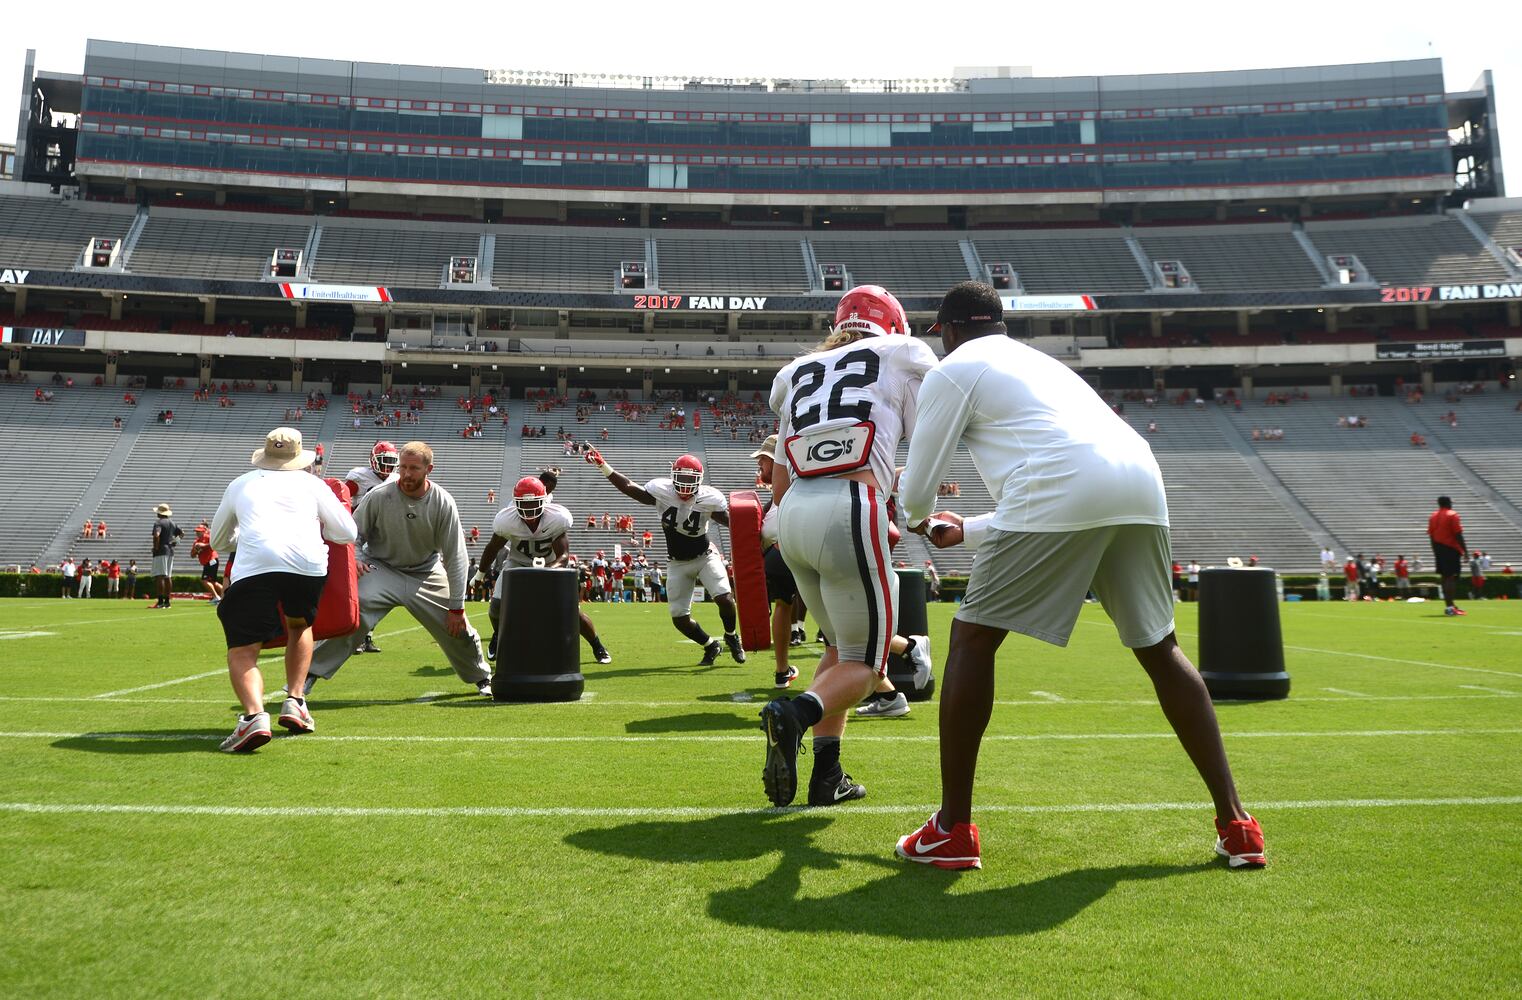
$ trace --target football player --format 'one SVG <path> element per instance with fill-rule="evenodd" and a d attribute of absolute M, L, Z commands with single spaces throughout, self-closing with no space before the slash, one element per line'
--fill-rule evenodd
<path fill-rule="evenodd" d="M 704 649 L 700 666 L 712 666 L 726 644 L 735 663 L 745 663 L 746 656 L 736 629 L 737 611 L 722 557 L 708 538 L 709 520 L 729 526 L 727 502 L 720 491 L 703 483 L 703 466 L 696 457 L 685 453 L 672 464 L 670 476 L 653 479 L 641 487 L 613 469 L 595 447 L 585 452 L 587 462 L 596 466 L 620 492 L 640 503 L 657 508 L 668 550 L 668 605 L 675 628 Z M 699 580 L 717 604 L 724 630 L 724 643 L 712 637 L 690 616 L 693 590 Z"/>
<path fill-rule="evenodd" d="M 809 804 L 827 804 L 862 797 L 866 791 L 841 770 L 840 745 L 847 714 L 884 678 L 896 622 L 897 578 L 890 568 L 887 501 L 894 487 L 896 449 L 913 432 L 919 383 L 937 361 L 929 347 L 909 336 L 907 317 L 898 299 L 879 286 L 865 285 L 851 289 L 838 301 L 832 333 L 818 348 L 785 366 L 775 379 L 769 401 L 780 422 L 772 475 L 773 501 L 778 508 L 778 543 L 807 607 L 814 613 L 829 644 L 808 690 L 796 699 L 776 698 L 760 712 L 767 743 L 762 785 L 774 806 L 789 805 L 797 793 L 796 759 L 805 731 L 813 729 L 814 766 L 809 788 Z"/>
<path fill-rule="evenodd" d="M 568 531 L 573 522 L 572 514 L 563 506 L 554 502 L 544 478 L 554 481 L 548 472 L 538 476 L 522 477 L 514 487 L 512 504 L 502 508 L 493 519 L 492 535 L 483 553 L 472 584 L 481 585 L 499 554 L 505 551 L 507 562 L 513 566 L 533 566 L 538 559 L 543 566 L 555 568 L 568 566 L 570 556 Z M 592 622 L 585 613 L 578 610 L 581 636 L 588 642 L 598 663 L 611 663 L 611 655 L 601 641 Z M 497 628 L 504 586 L 503 578 L 499 573 L 492 593 L 490 612 L 493 632 L 488 645 L 487 659 L 495 660 L 498 647 Z"/>
<path fill-rule="evenodd" d="M 344 480 L 348 490 L 352 507 L 356 507 L 360 499 L 368 492 L 381 484 L 396 479 L 400 453 L 394 443 L 383 440 L 375 443 L 371 452 L 368 466 L 357 466 L 350 470 Z M 382 651 L 373 643 L 373 636 L 368 632 L 355 651 L 363 653 L 378 653 Z"/>

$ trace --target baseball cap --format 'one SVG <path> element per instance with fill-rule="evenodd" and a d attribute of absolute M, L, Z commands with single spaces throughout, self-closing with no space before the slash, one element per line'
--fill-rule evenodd
<path fill-rule="evenodd" d="M 930 334 L 938 333 L 943 323 L 978 323 L 982 324 L 1003 322 L 1003 307 L 1001 298 L 992 286 L 982 282 L 966 281 L 955 285 L 946 293 L 938 310 L 935 323 L 925 333 Z"/>
<path fill-rule="evenodd" d="M 272 471 L 287 471 L 303 469 L 312 464 L 316 457 L 313 451 L 303 449 L 303 439 L 300 431 L 287 427 L 278 427 L 268 433 L 264 446 L 251 454 L 251 462 L 255 467 Z"/>
<path fill-rule="evenodd" d="M 749 457 L 753 459 L 761 457 L 774 457 L 777 443 L 777 434 L 771 434 L 765 440 L 759 449 L 751 453 Z"/>

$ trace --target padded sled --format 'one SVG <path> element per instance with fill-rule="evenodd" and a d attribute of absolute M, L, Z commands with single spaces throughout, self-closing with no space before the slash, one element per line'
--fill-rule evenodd
<path fill-rule="evenodd" d="M 313 640 L 341 637 L 355 631 L 360 625 L 359 601 L 355 550 L 352 544 L 337 544 L 328 541 L 328 575 L 319 602 L 313 629 Z M 344 481 L 330 477 L 323 480 L 347 511 L 352 508 Z M 286 645 L 286 636 L 284 631 L 265 642 L 263 648 L 278 648 Z"/>
<path fill-rule="evenodd" d="M 762 505 L 756 491 L 735 491 L 729 495 L 730 543 L 734 581 L 734 591 L 739 613 L 742 644 L 747 651 L 767 650 L 771 647 L 770 606 L 767 593 L 763 552 L 761 543 Z"/>

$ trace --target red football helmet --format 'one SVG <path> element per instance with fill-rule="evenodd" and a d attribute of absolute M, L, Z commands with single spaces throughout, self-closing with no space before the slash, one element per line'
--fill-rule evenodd
<path fill-rule="evenodd" d="M 518 513 L 524 520 L 533 520 L 540 517 L 548 500 L 548 493 L 542 481 L 533 475 L 519 479 L 513 490 L 514 501 Z"/>
<path fill-rule="evenodd" d="M 909 327 L 906 313 L 897 298 L 879 285 L 860 285 L 845 293 L 838 302 L 835 314 L 834 330 L 859 330 L 870 335 L 909 334 Z"/>
<path fill-rule="evenodd" d="M 399 465 L 399 453 L 397 448 L 391 441 L 379 441 L 374 445 L 370 457 L 370 466 L 375 473 L 384 478 L 396 471 Z"/>
<path fill-rule="evenodd" d="M 702 464 L 696 457 L 690 454 L 683 454 L 671 465 L 671 477 L 678 497 L 689 500 L 696 496 L 703 481 L 704 472 Z"/>

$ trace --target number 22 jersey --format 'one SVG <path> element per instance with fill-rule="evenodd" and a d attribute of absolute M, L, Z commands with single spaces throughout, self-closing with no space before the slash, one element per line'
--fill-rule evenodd
<path fill-rule="evenodd" d="M 895 460 L 899 443 L 913 432 L 916 414 L 916 398 L 925 373 L 938 362 L 928 345 L 908 335 L 867 336 L 832 350 L 805 355 L 786 365 L 775 378 L 769 404 L 780 419 L 776 461 L 787 462 L 791 476 L 833 474 L 827 471 L 811 473 L 799 467 L 805 456 L 839 456 L 838 466 L 850 465 L 849 449 L 852 430 L 869 424 L 870 434 L 855 436 L 858 441 L 870 439 L 869 454 L 855 456 L 855 468 L 870 467 L 885 495 L 891 492 L 895 476 Z M 831 438 L 839 438 L 847 447 L 838 446 Z M 815 466 L 829 468 L 821 458 Z"/>

